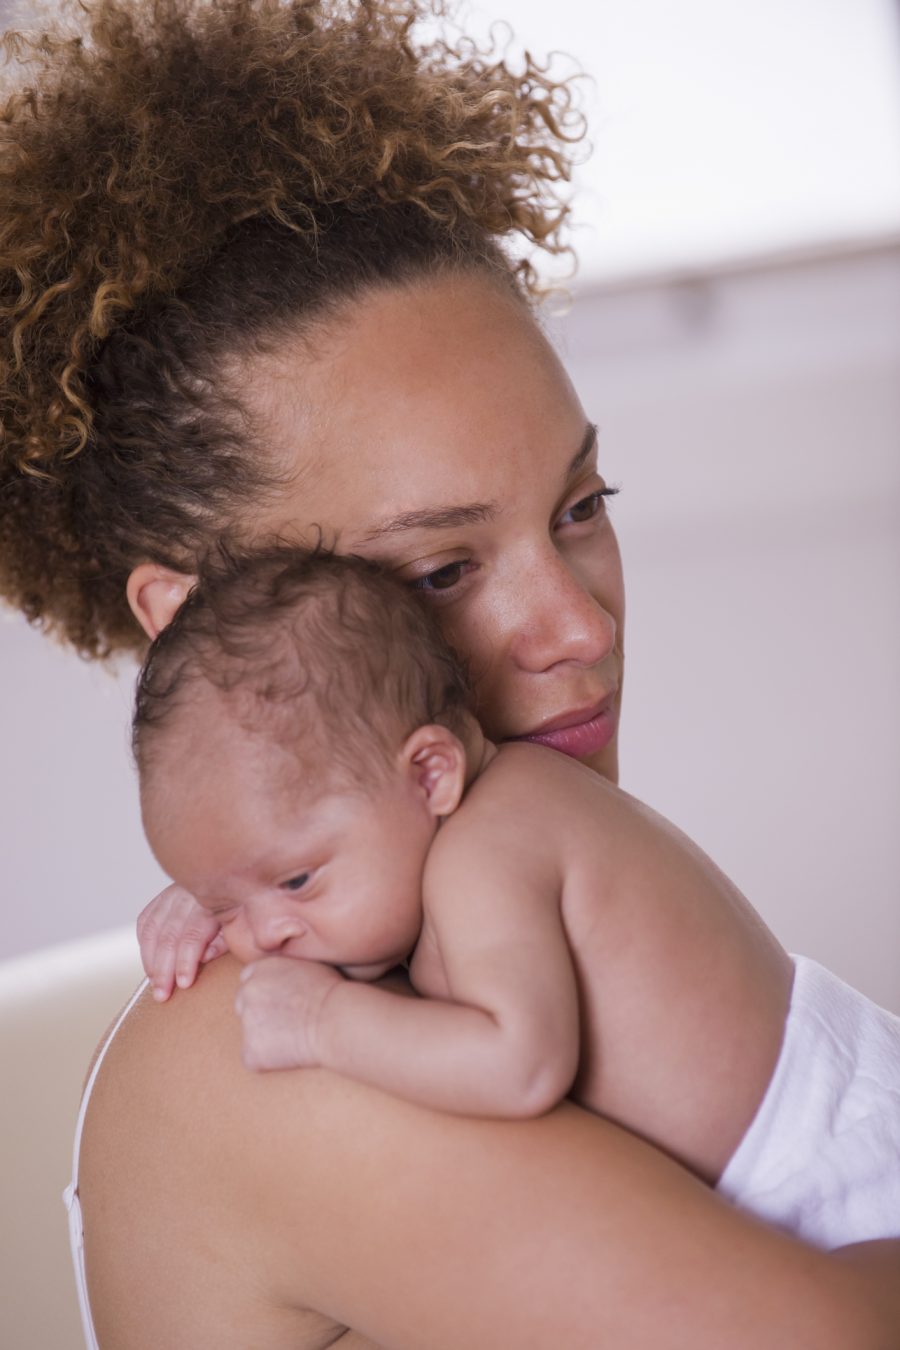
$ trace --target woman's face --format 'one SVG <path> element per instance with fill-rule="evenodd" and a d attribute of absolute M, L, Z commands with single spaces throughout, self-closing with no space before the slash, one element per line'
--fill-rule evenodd
<path fill-rule="evenodd" d="M 278 357 L 254 360 L 245 391 L 279 460 L 297 470 L 292 487 L 265 511 L 262 526 L 312 542 L 314 526 L 341 552 L 357 552 L 385 564 L 433 606 L 450 641 L 470 661 L 484 730 L 494 741 L 538 732 L 560 721 L 588 722 L 585 730 L 549 738 L 613 778 L 616 770 L 616 730 L 622 672 L 623 589 L 619 551 L 601 491 L 594 433 L 561 364 L 524 306 L 481 275 L 448 277 L 371 294 L 335 323 L 322 340 L 284 345 Z"/>
<path fill-rule="evenodd" d="M 242 392 L 279 461 L 293 474 L 291 483 L 260 516 L 259 530 L 311 544 L 321 529 L 326 544 L 375 559 L 418 590 L 435 612 L 451 643 L 470 662 L 483 729 L 494 740 L 546 733 L 541 738 L 615 779 L 617 766 L 616 737 L 623 664 L 623 589 L 620 556 L 602 493 L 595 434 L 558 359 L 524 306 L 481 275 L 443 278 L 369 294 L 330 325 L 323 338 L 283 344 L 276 356 L 256 357 L 241 366 Z"/>

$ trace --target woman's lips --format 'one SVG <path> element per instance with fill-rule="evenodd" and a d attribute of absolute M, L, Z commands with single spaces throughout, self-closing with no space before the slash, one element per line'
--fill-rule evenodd
<path fill-rule="evenodd" d="M 514 739 L 544 745 L 575 758 L 584 758 L 603 749 L 615 738 L 617 719 L 614 695 L 610 695 L 598 706 L 582 714 L 573 714 L 555 719 L 559 723 L 565 724 L 543 729 Z"/>

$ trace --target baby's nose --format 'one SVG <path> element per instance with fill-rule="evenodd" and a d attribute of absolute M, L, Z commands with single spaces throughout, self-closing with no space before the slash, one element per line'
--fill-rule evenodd
<path fill-rule="evenodd" d="M 302 923 L 297 915 L 278 903 L 262 902 L 252 907 L 249 917 L 252 934 L 257 947 L 263 952 L 273 952 L 278 950 L 292 938 L 300 936 L 306 931 L 306 925 Z"/>

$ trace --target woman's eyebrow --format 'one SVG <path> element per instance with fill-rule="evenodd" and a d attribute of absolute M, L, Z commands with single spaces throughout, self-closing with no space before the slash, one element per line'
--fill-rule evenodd
<path fill-rule="evenodd" d="M 368 543 L 387 535 L 414 529 L 445 529 L 492 520 L 497 514 L 499 509 L 496 503 L 487 502 L 409 511 L 400 514 L 367 531 L 362 541 Z M 595 450 L 597 441 L 597 426 L 588 423 L 579 449 L 566 469 L 566 480 L 570 479 L 579 471 Z"/>
<path fill-rule="evenodd" d="M 385 535 L 418 528 L 444 529 L 466 524 L 477 523 L 492 519 L 496 516 L 498 507 L 491 502 L 411 511 L 403 513 L 375 527 L 363 536 L 363 542 L 370 542 Z"/>

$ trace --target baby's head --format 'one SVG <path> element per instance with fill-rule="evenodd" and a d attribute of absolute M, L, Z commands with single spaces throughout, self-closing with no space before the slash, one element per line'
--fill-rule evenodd
<path fill-rule="evenodd" d="M 401 961 L 414 946 L 421 922 L 420 887 L 425 858 L 441 818 L 453 812 L 484 750 L 465 673 L 421 602 L 406 588 L 361 559 L 279 547 L 216 562 L 154 643 L 139 677 L 133 732 L 144 825 L 151 847 L 164 870 L 220 919 L 230 949 L 243 962 L 273 951 L 329 962 L 367 979 Z"/>

